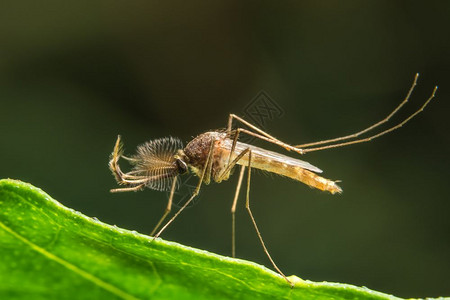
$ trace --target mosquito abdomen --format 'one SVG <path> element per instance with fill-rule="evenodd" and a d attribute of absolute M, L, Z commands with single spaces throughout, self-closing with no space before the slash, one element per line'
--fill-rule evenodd
<path fill-rule="evenodd" d="M 292 165 L 275 160 L 268 159 L 265 157 L 261 157 L 258 155 L 254 155 L 256 156 L 252 156 L 252 162 L 251 164 L 252 168 L 256 168 L 284 176 L 288 177 L 301 182 L 311 187 L 316 188 L 323 191 L 327 191 L 333 194 L 342 192 L 342 190 L 336 183 L 336 182 L 325 178 L 318 175 L 313 172 L 297 166 Z M 245 156 L 243 161 L 239 162 L 239 164 L 245 165 L 245 159 L 248 165 L 248 156 Z"/>
<path fill-rule="evenodd" d="M 318 189 L 323 191 L 327 191 L 333 194 L 342 192 L 342 189 L 333 181 L 320 176 L 310 171 L 297 167 L 287 171 L 286 174 L 280 174 L 294 179 L 302 182 L 310 186 Z"/>

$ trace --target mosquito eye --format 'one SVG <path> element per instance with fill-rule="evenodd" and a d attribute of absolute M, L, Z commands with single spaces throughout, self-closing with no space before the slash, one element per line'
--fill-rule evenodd
<path fill-rule="evenodd" d="M 179 174 L 183 174 L 187 172 L 188 170 L 187 164 L 183 161 L 180 159 L 176 159 L 176 163 L 178 170 Z"/>

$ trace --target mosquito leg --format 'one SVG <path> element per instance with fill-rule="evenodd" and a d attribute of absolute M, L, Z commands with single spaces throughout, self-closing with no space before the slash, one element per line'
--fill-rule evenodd
<path fill-rule="evenodd" d="M 328 144 L 339 142 L 345 140 L 356 138 L 361 135 L 372 130 L 389 121 L 392 117 L 395 114 L 408 102 L 411 95 L 417 83 L 418 78 L 419 74 L 417 73 L 409 90 L 407 94 L 403 100 L 390 114 L 380 121 L 358 132 L 348 135 L 336 138 L 330 139 L 299 145 L 295 145 L 295 147 L 305 148 L 313 146 Z M 414 116 L 418 114 L 418 112 L 422 111 L 423 109 L 433 97 L 438 87 L 435 87 L 433 91 L 431 96 L 430 96 L 422 107 L 412 115 L 405 120 L 407 121 L 402 122 L 402 125 L 408 121 Z M 312 151 L 322 150 L 328 148 L 316 147 L 317 149 Z M 347 145 L 348 144 L 340 143 L 338 147 Z M 394 126 L 396 129 L 402 126 Z M 390 130 L 384 133 L 392 131 Z"/>
<path fill-rule="evenodd" d="M 157 229 L 158 229 L 165 219 L 170 212 L 172 207 L 172 203 L 176 185 L 177 181 L 177 177 L 178 176 L 174 177 L 171 188 L 167 206 L 163 215 L 159 221 L 150 234 L 150 236 L 153 236 Z"/>
<path fill-rule="evenodd" d="M 234 146 L 237 140 L 237 136 L 242 132 L 253 136 L 271 143 L 275 144 L 284 148 L 289 151 L 293 151 L 303 155 L 303 149 L 298 147 L 287 144 L 263 131 L 247 121 L 240 117 L 234 114 L 230 114 L 228 124 L 227 133 L 231 135 L 232 129 L 232 120 L 235 119 L 255 131 L 255 132 L 242 128 L 238 128 L 235 130 L 236 132 L 233 142 Z"/>
<path fill-rule="evenodd" d="M 289 151 L 293 151 L 298 153 L 300 154 L 304 154 L 304 149 L 292 146 L 277 139 L 271 139 L 263 135 L 258 134 L 246 129 L 242 128 L 237 128 L 236 130 L 236 134 L 238 134 L 242 132 L 260 139 L 274 144 L 284 148 Z"/>
<path fill-rule="evenodd" d="M 211 161 L 214 148 L 215 141 L 213 140 L 212 139 L 210 149 L 205 163 L 205 167 L 203 168 L 202 173 L 196 188 L 191 196 L 187 201 L 175 214 L 156 234 L 153 238 L 153 240 L 160 236 L 161 234 L 178 216 L 191 202 L 198 194 L 200 190 L 203 181 L 210 162 Z"/>
<path fill-rule="evenodd" d="M 247 183 L 246 204 L 246 208 L 249 214 L 253 224 L 264 251 L 269 259 L 273 266 L 282 277 L 290 284 L 293 289 L 294 285 L 284 274 L 277 266 L 273 260 L 266 247 L 259 230 L 250 208 L 250 201 L 249 194 L 250 190 L 251 168 L 251 161 L 252 157 L 251 156 L 252 152 L 250 151 L 249 151 L 248 172 Z"/>
<path fill-rule="evenodd" d="M 310 143 L 298 145 L 290 145 L 283 142 L 270 135 L 242 118 L 230 113 L 228 123 L 227 131 L 230 135 L 232 131 L 232 121 L 235 119 L 255 131 L 255 133 L 245 129 L 237 129 L 237 135 L 239 132 L 244 132 L 248 134 L 283 147 L 287 150 L 291 150 L 301 154 L 309 152 L 345 146 L 358 143 L 367 142 L 373 139 L 388 133 L 401 127 L 423 110 L 434 97 L 437 90 L 437 85 L 434 89 L 431 95 L 419 109 L 403 121 L 400 123 L 382 132 L 363 139 L 356 140 L 334 144 L 331 143 L 339 142 L 345 140 L 355 138 L 389 121 L 393 115 L 399 111 L 408 101 L 416 85 L 419 74 L 416 74 L 412 85 L 403 101 L 384 119 L 361 131 L 346 136 Z M 331 144 L 323 146 L 306 149 L 304 149 L 313 146 L 323 145 L 325 144 Z"/>
<path fill-rule="evenodd" d="M 418 114 L 423 111 L 423 110 L 434 97 L 437 90 L 437 85 L 432 93 L 422 106 L 416 111 L 408 117 L 398 124 L 381 132 L 365 138 L 334 144 L 327 145 L 318 147 L 303 149 L 303 153 L 311 152 L 316 151 L 323 150 L 331 148 L 336 148 L 359 143 L 368 142 L 374 139 L 384 135 L 397 129 L 401 127 Z M 312 143 L 312 144 L 306 144 L 310 146 L 319 144 Z"/>
<path fill-rule="evenodd" d="M 227 162 L 227 167 L 230 163 L 232 155 L 234 152 L 237 141 L 239 136 L 239 132 L 235 132 L 237 133 L 234 136 L 232 145 L 231 149 Z M 229 135 L 232 133 L 230 132 L 227 134 Z"/>
<path fill-rule="evenodd" d="M 111 193 L 122 192 L 136 191 L 140 190 L 145 187 L 145 184 L 141 184 L 133 187 L 121 188 L 111 189 L 110 191 Z"/>
<path fill-rule="evenodd" d="M 324 140 L 316 142 L 309 143 L 301 145 L 297 145 L 300 147 L 307 147 L 324 144 L 331 143 L 348 139 L 355 138 L 385 123 L 386 122 L 398 111 L 407 103 L 417 83 L 417 80 L 419 75 L 420 74 L 416 73 L 413 83 L 404 99 L 387 117 L 380 121 L 358 132 L 348 135 L 336 138 Z"/>
<path fill-rule="evenodd" d="M 204 165 L 205 170 L 204 175 L 202 171 L 202 175 L 203 177 L 202 181 L 206 183 L 204 184 L 209 184 L 211 179 L 212 170 L 213 164 L 213 157 L 212 159 L 214 149 L 215 141 L 216 140 L 211 140 L 210 152 L 208 154 L 209 159 L 205 162 L 205 167 Z"/>
<path fill-rule="evenodd" d="M 255 126 L 249 122 L 238 116 L 234 114 L 230 114 L 229 117 L 227 131 L 229 133 L 231 133 L 232 125 L 232 120 L 235 119 L 245 125 L 254 130 L 260 134 L 272 140 L 277 140 L 276 138 L 272 136 L 260 129 Z"/>
<path fill-rule="evenodd" d="M 245 169 L 245 166 L 241 166 L 241 169 L 235 194 L 231 210 L 232 218 L 232 255 L 233 259 L 236 255 L 235 254 L 235 214 L 237 202 L 241 187 L 243 177 Z"/>
<path fill-rule="evenodd" d="M 227 167 L 225 171 L 223 172 L 220 180 L 222 180 L 224 176 L 226 176 L 227 172 L 231 170 L 231 169 L 243 155 L 244 154 L 240 153 L 242 154 L 235 159 L 235 162 L 230 164 L 231 157 L 234 152 L 240 133 L 243 132 L 249 135 L 251 135 L 261 139 L 269 142 L 274 143 L 289 150 L 293 150 L 301 154 L 303 154 L 302 149 L 298 149 L 291 146 L 287 144 L 277 140 L 271 140 L 265 136 L 260 135 L 252 132 L 243 128 L 236 128 L 231 149 L 227 162 Z M 234 115 L 229 115 L 232 116 Z"/>
<path fill-rule="evenodd" d="M 221 182 L 225 177 L 237 163 L 244 155 L 248 153 L 250 149 L 248 148 L 246 149 L 244 149 L 232 162 L 227 164 L 227 166 L 224 170 L 220 175 L 217 181 L 217 182 Z M 234 151 L 233 148 L 231 153 Z M 230 155 L 231 157 L 231 154 Z"/>

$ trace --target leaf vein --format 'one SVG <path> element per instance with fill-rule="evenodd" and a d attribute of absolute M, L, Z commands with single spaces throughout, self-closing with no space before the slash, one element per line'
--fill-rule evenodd
<path fill-rule="evenodd" d="M 130 299 L 137 300 L 137 298 L 120 289 L 85 271 L 57 256 L 40 247 L 19 234 L 9 227 L 2 222 L 0 222 L 0 227 L 2 228 L 16 238 L 27 245 L 32 249 L 41 254 L 49 259 L 58 263 L 66 268 L 71 271 L 76 273 L 87 280 L 92 282 L 100 287 L 117 296 L 124 299 Z"/>

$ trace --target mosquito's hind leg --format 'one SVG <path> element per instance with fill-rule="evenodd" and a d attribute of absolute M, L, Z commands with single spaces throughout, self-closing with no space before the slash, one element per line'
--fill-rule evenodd
<path fill-rule="evenodd" d="M 291 150 L 301 154 L 309 152 L 316 151 L 345 146 L 358 143 L 367 142 L 388 133 L 401 127 L 410 120 L 422 111 L 434 97 L 437 89 L 437 85 L 430 96 L 420 108 L 400 123 L 377 134 L 364 138 L 341 143 L 341 141 L 355 138 L 389 121 L 393 115 L 407 103 L 416 85 L 419 74 L 416 74 L 413 83 L 408 92 L 404 100 L 384 119 L 370 126 L 365 129 L 355 133 L 341 137 L 310 143 L 298 145 L 290 145 L 281 141 L 265 132 L 237 115 L 231 114 L 229 115 L 227 132 L 231 137 L 232 131 L 233 133 L 232 126 L 233 119 L 235 119 L 256 132 L 241 128 L 235 130 L 237 135 L 241 132 L 243 132 L 263 140 L 279 145 L 287 150 Z M 310 148 L 308 147 L 323 145 L 319 147 Z M 236 136 L 235 139 L 237 141 Z"/>
<path fill-rule="evenodd" d="M 235 141 L 237 141 L 237 136 L 242 132 L 251 135 L 260 139 L 279 146 L 289 151 L 294 151 L 300 154 L 303 154 L 303 149 L 290 145 L 272 136 L 263 130 L 260 129 L 251 123 L 238 116 L 234 114 L 230 114 L 228 118 L 228 123 L 227 132 L 230 136 L 234 130 L 235 132 Z M 239 128 L 232 130 L 233 123 L 233 119 L 235 119 L 243 124 L 247 126 L 251 129 L 257 132 L 257 133 L 251 131 L 243 128 Z"/>
<path fill-rule="evenodd" d="M 433 89 L 432 93 L 420 108 L 401 122 L 385 130 L 378 133 L 365 138 L 355 139 L 357 140 L 351 140 L 360 136 L 372 130 L 389 121 L 392 117 L 395 114 L 407 103 L 416 85 L 419 74 L 417 73 L 411 86 L 406 96 L 400 104 L 386 117 L 380 121 L 358 132 L 348 135 L 336 138 L 330 139 L 299 145 L 294 146 L 303 148 L 304 153 L 315 151 L 323 150 L 331 148 L 335 148 L 360 143 L 367 142 L 386 134 L 397 129 L 401 127 L 418 114 L 422 111 L 435 96 L 437 90 L 437 86 Z M 340 142 L 345 140 L 350 140 L 346 142 Z M 313 146 L 317 147 L 309 148 Z"/>
<path fill-rule="evenodd" d="M 310 143 L 299 145 L 297 146 L 302 147 L 307 147 L 320 145 L 325 144 L 332 143 L 348 139 L 355 138 L 385 123 L 398 111 L 407 103 L 417 83 L 417 80 L 419 75 L 417 72 L 410 88 L 406 96 L 402 102 L 386 117 L 382 120 L 358 132 L 344 136 L 339 137 Z"/>
<path fill-rule="evenodd" d="M 235 194 L 231 210 L 232 218 L 232 255 L 233 259 L 236 255 L 235 254 L 235 215 L 237 202 L 239 195 L 241 187 L 243 177 L 245 169 L 245 166 L 241 166 L 241 169 Z"/>
<path fill-rule="evenodd" d="M 165 210 L 163 215 L 159 221 L 150 234 L 150 236 L 153 236 L 157 229 L 158 229 L 165 219 L 170 212 L 172 207 L 173 198 L 177 181 L 177 177 L 178 176 L 174 177 L 171 188 L 167 206 Z"/>
<path fill-rule="evenodd" d="M 232 125 L 233 119 L 235 119 L 245 125 L 254 130 L 260 134 L 272 140 L 277 140 L 276 138 L 270 135 L 264 131 L 260 129 L 254 125 L 240 117 L 234 114 L 230 114 L 229 116 L 227 129 L 227 133 L 229 133 L 230 134 L 232 130 Z"/>
<path fill-rule="evenodd" d="M 277 271 L 291 286 L 292 289 L 294 286 L 293 282 L 290 281 L 278 267 L 273 260 L 266 247 L 259 230 L 250 208 L 250 201 L 249 194 L 250 190 L 251 168 L 252 153 L 253 152 L 249 151 L 248 170 L 247 182 L 246 203 L 246 207 L 255 229 L 264 251 L 269 259 L 273 266 Z"/>

